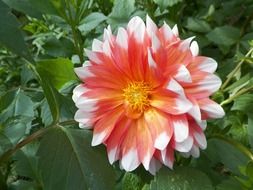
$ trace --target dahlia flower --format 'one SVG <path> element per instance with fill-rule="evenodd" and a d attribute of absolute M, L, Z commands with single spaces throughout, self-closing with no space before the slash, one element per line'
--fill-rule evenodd
<path fill-rule="evenodd" d="M 159 29 L 147 15 L 146 24 L 137 16 L 131 19 L 126 28 L 119 27 L 116 35 L 111 32 L 110 26 L 104 30 L 103 41 L 93 40 L 92 50 L 84 50 L 89 59 L 83 66 L 74 70 L 83 83 L 77 86 L 73 92 L 73 99 L 78 109 L 75 115 L 75 119 L 79 124 L 80 128 L 93 129 L 92 147 L 103 143 L 107 148 L 108 158 L 111 164 L 118 160 L 121 167 L 128 172 L 135 169 L 141 164 L 153 174 L 157 171 L 162 164 L 172 168 L 174 159 L 174 152 L 177 151 L 187 156 L 191 155 L 195 157 L 199 157 L 199 149 L 206 148 L 206 139 L 203 132 L 206 126 L 206 119 L 223 117 L 224 112 L 220 105 L 211 100 L 209 96 L 219 89 L 222 81 L 213 73 L 217 67 L 216 61 L 211 58 L 198 55 L 198 42 L 192 41 L 193 37 L 183 40 L 179 39 L 177 25 L 171 29 L 165 22 Z"/>

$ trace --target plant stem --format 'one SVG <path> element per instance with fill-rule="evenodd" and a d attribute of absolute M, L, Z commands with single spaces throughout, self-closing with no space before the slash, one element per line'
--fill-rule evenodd
<path fill-rule="evenodd" d="M 69 3 L 71 2 L 67 1 L 66 2 L 66 7 L 69 14 L 68 13 L 68 17 L 65 13 L 65 18 L 68 24 L 70 25 L 73 37 L 75 49 L 76 49 L 76 53 L 77 53 L 80 60 L 81 65 L 84 61 L 83 52 L 83 47 L 82 40 L 80 40 L 78 32 L 79 32 L 77 28 L 77 22 L 78 24 L 77 16 L 75 19 L 72 15 L 71 8 Z"/>
<path fill-rule="evenodd" d="M 81 65 L 84 61 L 83 51 L 83 47 L 82 42 L 79 41 L 78 32 L 75 25 L 72 23 L 71 26 L 72 33 L 75 46 L 76 52 L 77 53 L 80 60 Z"/>
<path fill-rule="evenodd" d="M 237 142 L 232 140 L 231 139 L 219 134 L 216 134 L 211 137 L 212 138 L 216 138 L 224 141 L 234 146 L 235 147 L 245 155 L 252 160 L 253 160 L 253 154 L 250 150 L 240 143 Z"/>
<path fill-rule="evenodd" d="M 250 88 L 245 88 L 239 91 L 235 94 L 222 102 L 219 104 L 222 106 L 226 104 L 229 104 L 230 103 L 239 96 L 253 89 L 253 87 L 248 87 Z"/>
<path fill-rule="evenodd" d="M 48 132 L 53 126 L 48 126 L 50 127 L 46 127 L 39 130 L 29 136 L 21 141 L 12 148 L 8 150 L 4 153 L 1 155 L 0 160 L 0 164 L 4 162 L 9 159 L 11 155 L 12 155 L 18 150 L 27 144 L 42 136 Z"/>
<path fill-rule="evenodd" d="M 17 151 L 26 145 L 39 138 L 46 134 L 47 132 L 53 128 L 60 126 L 63 126 L 76 124 L 76 121 L 74 120 L 66 120 L 68 121 L 64 121 L 57 124 L 52 124 L 46 127 L 42 128 L 39 130 L 35 132 L 21 141 L 12 148 L 3 153 L 0 157 L 0 165 L 6 161 Z"/>
<path fill-rule="evenodd" d="M 59 124 L 60 126 L 73 125 L 78 123 L 74 120 L 69 120 L 61 122 Z"/>
<path fill-rule="evenodd" d="M 225 89 L 225 88 L 229 83 L 232 79 L 236 73 L 240 68 L 243 63 L 244 63 L 244 59 L 242 59 L 234 69 L 228 76 L 228 77 L 221 87 L 221 90 Z M 252 48 L 247 52 L 248 53 L 244 56 L 247 57 L 253 52 L 253 48 Z"/>

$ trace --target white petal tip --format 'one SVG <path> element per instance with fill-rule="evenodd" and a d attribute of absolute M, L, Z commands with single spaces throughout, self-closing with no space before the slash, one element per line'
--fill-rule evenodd
<path fill-rule="evenodd" d="M 110 164 L 113 164 L 116 160 L 117 159 L 116 156 L 117 151 L 117 147 L 116 147 L 112 149 L 108 152 L 108 159 Z"/>
<path fill-rule="evenodd" d="M 172 27 L 172 32 L 173 32 L 176 37 L 177 35 L 178 37 L 179 33 L 177 25 L 178 24 L 174 25 L 173 29 Z"/>
<path fill-rule="evenodd" d="M 161 150 L 165 149 L 168 144 L 170 139 L 168 135 L 167 136 L 166 132 L 164 132 L 160 134 L 156 139 L 154 145 L 154 147 L 160 150 Z"/>
<path fill-rule="evenodd" d="M 190 49 L 193 57 L 194 55 L 194 57 L 197 56 L 199 53 L 199 47 L 197 42 L 195 41 L 193 41 L 190 46 Z"/>
<path fill-rule="evenodd" d="M 102 133 L 95 133 L 93 134 L 92 143 L 91 145 L 94 146 L 96 146 L 102 143 L 103 143 L 104 140 L 106 136 L 106 133 L 104 132 L 100 132 Z"/>
<path fill-rule="evenodd" d="M 139 165 L 140 164 L 137 151 L 136 149 L 132 149 L 130 150 L 124 155 L 123 156 L 120 163 L 123 169 L 127 171 L 132 171 L 136 169 Z"/>

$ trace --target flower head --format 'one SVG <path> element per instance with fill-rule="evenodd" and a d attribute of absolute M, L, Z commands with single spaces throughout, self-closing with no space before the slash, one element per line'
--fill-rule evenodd
<path fill-rule="evenodd" d="M 73 99 L 78 109 L 75 118 L 81 128 L 93 128 L 92 146 L 103 144 L 107 147 L 108 157 L 111 164 L 119 159 L 121 167 L 127 171 L 131 171 L 135 169 L 141 164 L 152 173 L 156 172 L 162 163 L 172 169 L 175 150 L 186 155 L 199 156 L 199 148 L 204 149 L 206 145 L 206 139 L 203 131 L 206 126 L 206 119 L 222 117 L 225 113 L 220 106 L 209 98 L 221 85 L 220 79 L 212 73 L 216 70 L 217 64 L 212 58 L 198 56 L 198 44 L 191 38 L 181 40 L 178 36 L 177 25 L 172 29 L 165 23 L 159 29 L 147 15 L 146 26 L 140 17 L 133 17 L 125 28 L 119 28 L 116 35 L 112 34 L 110 27 L 104 30 L 103 41 L 95 39 L 92 45 L 92 50 L 85 50 L 89 60 L 83 66 L 74 70 L 83 82 L 73 90 Z"/>

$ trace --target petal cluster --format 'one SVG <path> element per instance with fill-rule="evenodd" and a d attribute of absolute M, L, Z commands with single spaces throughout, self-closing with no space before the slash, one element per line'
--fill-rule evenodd
<path fill-rule="evenodd" d="M 140 17 L 133 17 L 129 22 L 126 28 L 119 28 L 116 35 L 112 34 L 110 27 L 104 30 L 103 41 L 93 40 L 92 50 L 85 50 L 89 60 L 81 67 L 74 70 L 83 83 L 77 86 L 73 92 L 73 99 L 78 109 L 75 115 L 75 119 L 81 128 L 93 129 L 92 146 L 103 144 L 107 147 L 108 158 L 111 164 L 119 159 L 120 166 L 127 171 L 131 171 L 135 169 L 141 164 L 153 174 L 159 169 L 162 164 L 172 168 L 174 160 L 174 152 L 177 151 L 187 156 L 199 157 L 199 149 L 205 149 L 207 144 L 204 132 L 206 125 L 206 120 L 210 118 L 218 118 L 224 115 L 223 109 L 216 103 L 209 98 L 221 86 L 221 80 L 213 74 L 217 67 L 216 61 L 211 58 L 198 55 L 198 44 L 191 38 L 183 40 L 179 39 L 177 25 L 171 29 L 165 22 L 160 28 L 147 16 L 145 24 Z"/>

